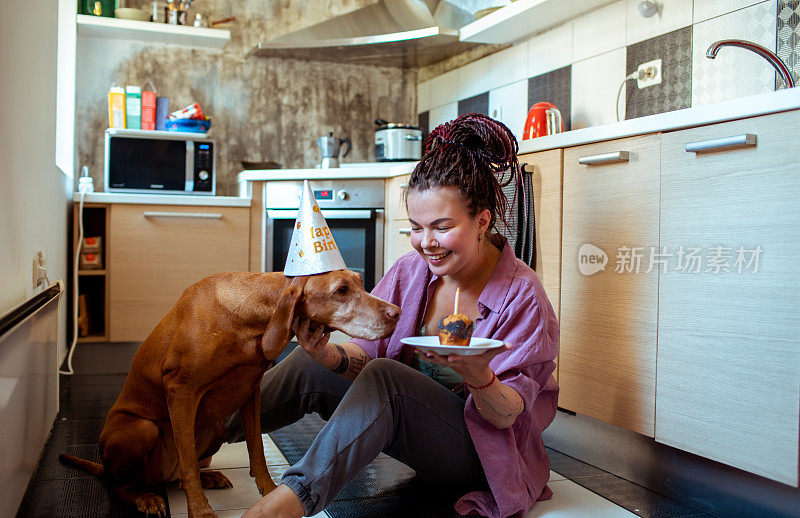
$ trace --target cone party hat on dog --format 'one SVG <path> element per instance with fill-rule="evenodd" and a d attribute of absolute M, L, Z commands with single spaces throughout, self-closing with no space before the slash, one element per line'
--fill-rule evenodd
<path fill-rule="evenodd" d="M 332 235 L 330 228 L 322 214 L 307 180 L 305 180 L 301 202 L 294 228 L 284 272 L 285 276 L 311 275 L 347 268 Z"/>

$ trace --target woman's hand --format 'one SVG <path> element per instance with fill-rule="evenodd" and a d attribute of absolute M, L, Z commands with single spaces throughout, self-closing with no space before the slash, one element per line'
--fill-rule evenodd
<path fill-rule="evenodd" d="M 328 341 L 330 337 L 330 333 L 326 332 L 324 326 L 311 321 L 311 320 L 299 317 L 294 317 L 292 324 L 292 328 L 297 338 L 299 345 L 316 361 L 320 362 L 326 355 L 326 349 Z"/>
<path fill-rule="evenodd" d="M 494 375 L 489 366 L 490 361 L 496 356 L 513 348 L 512 344 L 504 343 L 502 347 L 495 348 L 478 355 L 463 355 L 453 354 L 444 356 L 431 352 L 417 351 L 429 361 L 436 364 L 450 367 L 463 377 L 465 382 L 469 385 L 476 387 L 482 386 L 492 381 Z"/>

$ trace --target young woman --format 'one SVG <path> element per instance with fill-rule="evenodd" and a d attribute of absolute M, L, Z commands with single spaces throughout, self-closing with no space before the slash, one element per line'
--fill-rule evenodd
<path fill-rule="evenodd" d="M 265 375 L 262 399 L 262 430 L 268 433 L 315 411 L 328 421 L 302 459 L 283 474 L 282 483 L 244 516 L 297 517 L 319 513 L 362 468 L 383 452 L 407 464 L 421 476 L 460 497 L 454 507 L 460 513 L 494 517 L 521 516 L 538 500 L 549 498 L 549 461 L 540 435 L 555 416 L 558 388 L 552 376 L 559 334 L 558 321 L 534 270 L 516 258 L 506 239 L 493 231 L 509 204 L 500 186 L 518 180 L 517 142 L 506 126 L 481 114 L 468 114 L 435 128 L 426 142 L 424 155 L 410 177 L 406 199 L 414 251 L 400 258 L 372 291 L 373 295 L 398 305 L 403 309 L 393 336 L 384 340 L 331 344 L 321 328 L 308 321 L 295 321 L 294 329 L 300 346 Z M 423 354 L 401 343 L 400 338 L 422 334 L 437 335 L 440 318 L 452 313 L 456 291 L 460 288 L 459 309 L 474 321 L 474 336 L 504 340 L 505 346 L 476 356 Z M 236 419 L 229 425 L 229 442 L 244 440 Z"/>

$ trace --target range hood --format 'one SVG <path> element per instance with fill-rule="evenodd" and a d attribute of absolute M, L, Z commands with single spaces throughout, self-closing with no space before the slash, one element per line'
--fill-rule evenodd
<path fill-rule="evenodd" d="M 380 0 L 373 4 L 300 30 L 258 44 L 248 55 L 371 65 L 410 67 L 427 66 L 468 50 L 480 44 L 459 41 L 458 29 L 474 20 L 472 13 L 486 0 Z"/>

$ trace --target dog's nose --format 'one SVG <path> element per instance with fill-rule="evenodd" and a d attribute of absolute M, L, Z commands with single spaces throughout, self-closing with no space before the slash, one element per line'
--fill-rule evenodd
<path fill-rule="evenodd" d="M 390 305 L 392 306 L 387 306 L 386 311 L 386 315 L 390 318 L 394 320 L 398 320 L 401 312 L 400 308 L 394 305 Z"/>

